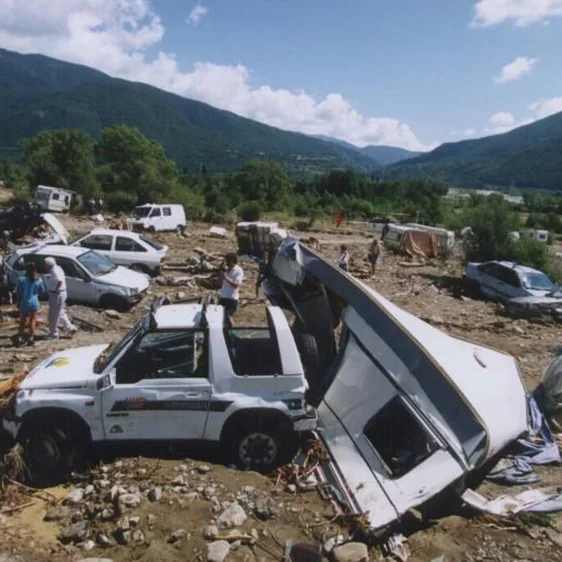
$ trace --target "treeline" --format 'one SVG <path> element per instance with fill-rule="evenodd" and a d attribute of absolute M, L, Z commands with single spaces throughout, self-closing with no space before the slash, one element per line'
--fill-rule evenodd
<path fill-rule="evenodd" d="M 161 144 L 148 139 L 137 129 L 122 124 L 104 129 L 97 142 L 81 130 L 44 131 L 20 144 L 24 159 L 22 164 L 0 163 L 0 179 L 13 186 L 19 196 L 26 197 L 39 184 L 55 186 L 72 190 L 85 197 L 103 197 L 110 209 L 116 211 L 127 211 L 135 205 L 147 202 L 175 202 L 183 204 L 189 218 L 216 221 L 228 219 L 234 213 L 248 220 L 256 220 L 264 212 L 280 211 L 308 218 L 339 211 L 351 219 L 370 218 L 378 214 L 401 213 L 422 222 L 434 225 L 443 219 L 441 200 L 447 189 L 446 185 L 436 182 L 419 180 L 389 181 L 366 177 L 353 171 L 337 170 L 305 180 L 293 181 L 281 165 L 266 161 L 251 161 L 230 173 L 216 173 L 203 167 L 198 173 L 182 172 L 166 154 Z"/>

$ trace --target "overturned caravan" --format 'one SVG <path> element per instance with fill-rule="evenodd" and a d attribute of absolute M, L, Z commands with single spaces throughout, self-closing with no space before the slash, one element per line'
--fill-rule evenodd
<path fill-rule="evenodd" d="M 369 287 L 340 270 L 318 254 L 293 239 L 287 239 L 280 247 L 273 264 L 271 278 L 262 286 L 271 301 L 292 311 L 295 316 L 295 329 L 313 336 L 320 351 L 318 369 L 309 370 L 310 402 L 318 408 L 319 434 L 329 452 L 330 460 L 323 464 L 321 472 L 337 499 L 353 512 L 366 514 L 371 529 L 383 528 L 412 508 L 423 504 L 448 487 L 462 484 L 464 476 L 495 456 L 527 429 L 526 394 L 515 359 L 507 354 L 449 336 L 396 306 Z"/>

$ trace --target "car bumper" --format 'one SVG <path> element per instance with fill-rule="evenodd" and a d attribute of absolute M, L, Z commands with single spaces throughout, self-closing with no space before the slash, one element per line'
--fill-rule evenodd
<path fill-rule="evenodd" d="M 304 415 L 297 417 L 292 418 L 293 426 L 294 431 L 299 432 L 304 432 L 311 431 L 315 430 L 317 426 L 318 418 L 317 412 L 315 408 L 309 407 Z"/>
<path fill-rule="evenodd" d="M 136 293 L 127 297 L 127 301 L 132 305 L 139 303 L 142 299 L 144 295 L 143 293 Z"/>

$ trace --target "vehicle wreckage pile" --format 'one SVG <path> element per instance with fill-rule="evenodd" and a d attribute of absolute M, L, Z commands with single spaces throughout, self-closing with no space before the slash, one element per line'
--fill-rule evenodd
<path fill-rule="evenodd" d="M 266 478 L 255 473 L 211 463 L 213 452 L 201 462 L 141 458 L 110 460 L 75 478 L 69 490 L 58 487 L 38 492 L 5 480 L 5 543 L 30 560 L 90 558 L 94 556 L 116 560 L 320 560 L 324 555 L 333 560 L 357 561 L 387 557 L 396 560 L 559 560 L 562 538 L 555 529 L 556 518 L 519 513 L 505 515 L 505 502 L 487 503 L 484 497 L 500 498 L 506 491 L 490 480 L 475 493 L 462 494 L 475 473 L 525 433 L 538 454 L 559 449 L 552 435 L 541 432 L 542 424 L 529 425 L 526 393 L 513 356 L 452 338 L 428 324 L 499 347 L 522 359 L 536 356 L 531 365 L 521 361 L 527 387 L 532 390 L 557 343 L 557 330 L 497 315 L 495 306 L 456 297 L 433 276 L 439 266 L 405 267 L 389 256 L 379 269 L 377 284 L 389 299 L 340 271 L 317 253 L 290 241 L 276 259 L 275 278 L 265 289 L 270 303 L 290 310 L 302 332 L 313 336 L 322 352 L 317 370 L 305 369 L 311 391 L 307 397 L 318 413 L 319 431 L 301 455 Z M 517 499 L 519 508 L 558 502 L 559 455 L 532 470 L 529 453 L 518 450 L 491 474 L 519 478 L 518 484 L 527 488 L 535 471 L 545 492 Z M 174 253 L 168 264 L 180 264 L 191 277 L 215 272 L 201 270 L 201 254 L 210 267 L 219 267 L 218 257 L 235 242 L 214 240 L 193 232 L 189 242 L 167 238 Z M 115 335 L 93 331 L 77 335 L 75 344 L 107 342 L 131 325 L 130 318 L 148 309 L 142 302 L 138 310 L 109 319 L 107 313 L 74 307 L 94 325 L 107 326 Z M 204 294 L 206 287 L 186 285 L 185 295 L 168 293 L 175 284 L 156 280 L 150 290 L 152 297 L 167 292 L 172 301 Z M 255 319 L 258 307 L 248 298 L 235 324 Z M 327 235 L 321 251 L 327 256 L 342 238 Z M 31 547 L 18 538 L 26 529 L 40 529 Z M 40 342 L 25 359 L 45 359 L 48 354 Z M 58 341 L 51 351 L 63 351 L 72 342 Z M 349 245 L 360 248 L 361 237 L 350 238 Z M 367 269 L 359 259 L 353 274 Z M 342 334 L 337 347 L 334 340 L 334 327 Z M 255 267 L 243 262 L 252 279 Z M 249 281 L 244 295 L 254 295 Z M 382 547 L 368 550 L 378 540 Z M 204 254 L 192 249 L 205 246 Z"/>

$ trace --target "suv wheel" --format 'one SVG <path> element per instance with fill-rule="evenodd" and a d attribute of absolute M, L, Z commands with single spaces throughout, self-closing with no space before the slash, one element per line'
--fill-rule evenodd
<path fill-rule="evenodd" d="M 85 465 L 86 444 L 76 431 L 72 429 L 70 423 L 58 423 L 55 419 L 52 423 L 42 418 L 41 423 L 34 423 L 27 428 L 26 436 L 22 441 L 24 458 L 28 474 L 28 478 L 35 486 L 42 487 L 56 485 L 68 478 L 72 471 L 84 469 Z"/>
<path fill-rule="evenodd" d="M 258 420 L 247 422 L 243 427 L 239 426 L 232 431 L 228 439 L 232 450 L 232 456 L 238 465 L 243 468 L 265 473 L 271 472 L 274 468 L 286 459 L 288 449 L 286 437 L 290 437 L 290 433 L 284 430 L 283 425 L 277 420 Z"/>

